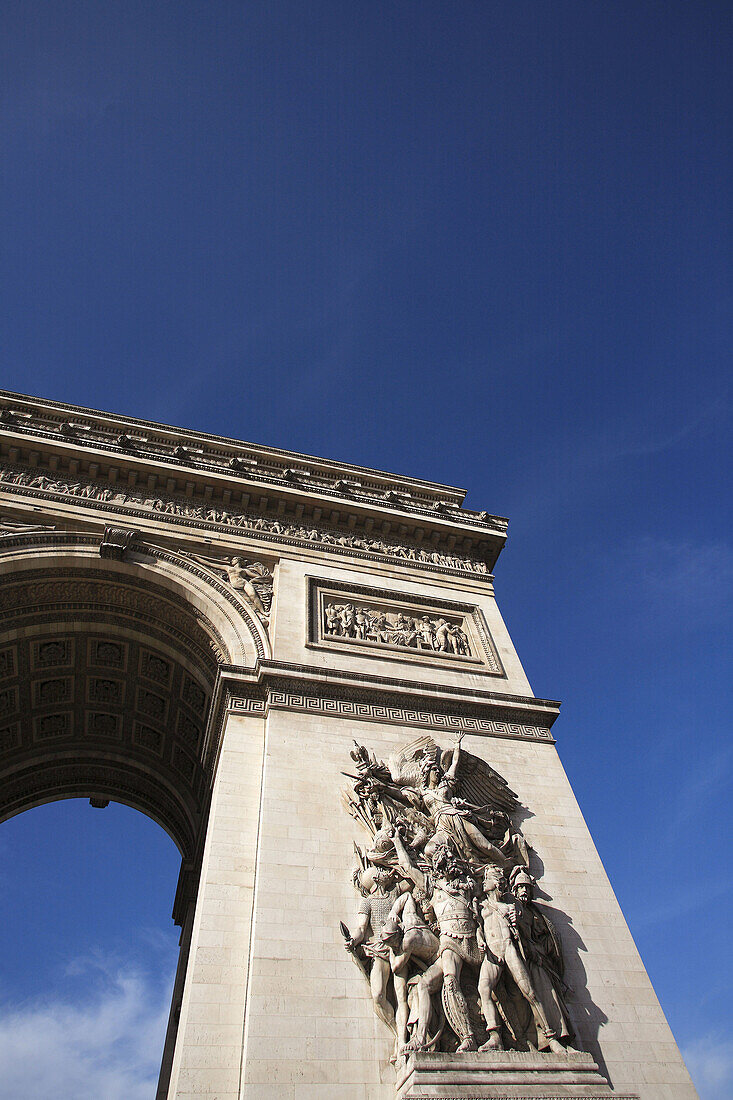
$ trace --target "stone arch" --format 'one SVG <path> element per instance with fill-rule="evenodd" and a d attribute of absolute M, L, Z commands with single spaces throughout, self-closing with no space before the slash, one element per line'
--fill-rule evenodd
<path fill-rule="evenodd" d="M 139 544 L 120 561 L 100 557 L 98 537 L 66 532 L 32 531 L 0 537 L 0 821 L 41 803 L 68 797 L 88 797 L 98 806 L 110 800 L 124 802 L 153 818 L 169 833 L 181 852 L 183 872 L 173 916 L 180 921 L 195 888 L 195 874 L 217 752 L 210 711 L 221 666 L 251 667 L 270 653 L 267 633 L 246 602 L 210 570 L 183 555 L 159 546 Z"/>

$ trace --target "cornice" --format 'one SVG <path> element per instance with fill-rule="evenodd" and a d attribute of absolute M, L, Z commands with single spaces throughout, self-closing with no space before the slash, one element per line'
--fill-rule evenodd
<path fill-rule="evenodd" d="M 464 549 L 483 545 L 492 566 L 506 538 L 506 519 L 461 508 L 466 491 L 450 486 L 252 444 L 122 416 L 114 416 L 79 407 L 0 391 L 0 437 L 33 439 L 44 447 L 55 449 L 60 456 L 85 453 L 157 471 L 163 479 L 176 470 L 179 477 L 208 475 L 225 481 L 229 486 L 282 497 L 297 506 L 306 499 L 324 515 L 328 510 L 345 513 L 346 525 L 353 526 L 349 517 L 363 513 L 365 519 L 399 528 L 406 522 L 420 530 L 427 525 L 429 536 L 464 544 Z"/>
<path fill-rule="evenodd" d="M 549 745 L 556 744 L 550 729 L 558 715 L 560 704 L 555 701 L 422 683 L 268 660 L 259 660 L 253 669 L 220 666 L 211 706 L 209 727 L 203 752 L 204 765 L 209 775 L 214 775 L 223 745 L 223 735 L 228 715 L 265 719 L 272 710 L 284 710 L 299 714 L 306 714 L 429 730 L 439 737 L 460 732 L 482 737 L 493 737 Z"/>

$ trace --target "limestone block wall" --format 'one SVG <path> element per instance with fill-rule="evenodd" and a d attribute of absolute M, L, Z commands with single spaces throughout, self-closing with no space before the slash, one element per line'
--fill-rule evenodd
<path fill-rule="evenodd" d="M 494 559 L 505 537 L 503 521 L 447 512 L 441 500 L 460 504 L 461 492 L 429 483 L 401 483 L 408 508 L 393 499 L 396 476 L 327 464 L 270 448 L 257 450 L 263 465 L 248 479 L 251 446 L 192 433 L 203 449 L 193 462 L 176 430 L 5 394 L 11 402 L 1 430 L 11 469 L 3 484 L 7 549 L 6 578 L 20 568 L 43 570 L 54 580 L 83 566 L 96 582 L 103 567 L 108 590 L 124 589 L 118 603 L 108 593 L 104 607 L 140 610 L 130 594 L 147 583 L 152 604 L 166 609 L 155 629 L 177 620 L 188 643 L 216 651 L 217 698 L 228 706 L 210 803 L 199 889 L 192 915 L 187 891 L 184 948 L 190 942 L 174 1049 L 166 1049 L 164 1078 L 172 1062 L 168 1100 L 308 1100 L 393 1100 L 392 1036 L 374 1014 L 366 981 L 344 949 L 339 922 L 354 926 L 359 897 L 352 885 L 353 843 L 367 840 L 341 806 L 340 795 L 354 737 L 383 760 L 427 729 L 446 747 L 444 729 L 466 727 L 465 750 L 482 757 L 505 778 L 527 810 L 521 829 L 535 851 L 533 870 L 564 945 L 574 1027 L 617 1091 L 638 1093 L 642 1100 L 691 1100 L 695 1093 L 547 732 L 556 708 L 532 698 L 532 690 L 500 614 L 487 573 L 383 554 L 360 535 L 360 548 L 325 541 L 318 526 L 327 508 L 329 530 L 384 530 L 388 548 L 398 540 L 479 555 L 474 565 Z M 332 590 L 367 587 L 379 598 L 417 607 L 453 603 L 477 607 L 502 669 L 440 653 L 400 652 L 393 638 L 329 645 L 310 636 L 308 591 L 317 580 Z M 268 620 L 229 571 L 235 553 L 275 568 L 274 598 Z M 180 784 L 193 821 L 205 813 L 211 776 L 206 757 L 190 790 L 164 770 L 162 782 Z M 106 524 L 134 524 L 140 537 L 119 545 L 103 539 Z M 82 444 L 60 428 L 69 416 L 91 432 Z M 366 476 L 367 495 L 340 492 L 346 473 L 358 483 Z M 241 527 L 223 522 L 240 507 L 259 516 Z M 214 707 L 207 744 L 217 744 L 221 712 Z M 119 639 L 133 639 L 122 618 L 113 625 Z M 85 579 L 80 572 L 76 601 L 86 606 Z M 193 838 L 187 858 L 193 864 L 201 849 Z M 292 464 L 314 476 L 292 480 Z M 292 535 L 301 521 L 317 533 Z M 129 448 L 133 435 L 145 448 Z"/>
<path fill-rule="evenodd" d="M 247 716 L 228 715 L 214 789 L 190 949 L 168 1096 L 186 1100 L 214 1095 L 220 1100 L 238 1100 L 252 925 L 254 889 L 258 857 L 259 815 L 264 759 L 264 720 Z"/>
<path fill-rule="evenodd" d="M 340 796 L 354 738 L 383 760 L 422 732 L 394 721 L 353 720 L 337 714 L 294 710 L 281 698 L 263 717 L 234 713 L 227 715 L 209 822 L 169 1096 L 184 1100 L 215 1095 L 221 1100 L 393 1100 L 396 1080 L 390 1062 L 392 1036 L 374 1013 L 367 983 L 344 948 L 339 921 L 353 927 L 360 899 L 351 882 L 354 840 L 363 845 L 368 837 L 342 808 Z M 584 1049 L 591 1051 L 617 1092 L 635 1092 L 644 1100 L 692 1100 L 696 1095 L 552 743 L 467 733 L 462 747 L 490 763 L 508 782 L 526 809 L 521 829 L 534 850 L 532 871 L 564 946 L 572 1019 Z M 406 689 L 446 692 L 446 712 L 450 712 L 451 689 L 476 689 L 531 698 L 531 690 L 487 582 L 427 582 L 385 569 L 368 571 L 287 559 L 280 562 L 270 629 L 274 661 L 299 668 L 304 683 L 313 675 L 312 694 L 318 696 L 324 674 L 355 673 L 402 682 Z M 329 652 L 309 644 L 307 595 L 308 577 L 320 577 L 331 585 L 366 584 L 392 594 L 475 603 L 481 608 L 507 676 L 494 677 L 381 654 Z M 433 734 L 447 748 L 448 735 Z"/>
<path fill-rule="evenodd" d="M 307 1100 L 375 1100 L 394 1096 L 390 1035 L 372 1011 L 367 984 L 344 949 L 338 920 L 353 924 L 359 898 L 350 881 L 353 839 L 365 839 L 340 805 L 339 794 L 352 736 L 383 758 L 415 734 L 395 726 L 271 710 L 267 723 L 264 777 L 254 888 L 254 914 L 244 1036 L 242 1095 L 250 1100 Z M 696 1095 L 553 746 L 497 738 L 469 737 L 463 747 L 485 759 L 505 777 L 532 813 L 523 830 L 539 856 L 540 881 L 563 941 L 568 964 L 568 981 L 574 991 L 570 1010 L 584 1046 L 595 1054 L 615 1089 L 637 1092 L 643 1100 L 691 1100 Z"/>

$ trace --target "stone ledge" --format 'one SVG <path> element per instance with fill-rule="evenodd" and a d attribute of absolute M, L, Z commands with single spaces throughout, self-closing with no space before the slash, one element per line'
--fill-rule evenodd
<path fill-rule="evenodd" d="M 493 1051 L 481 1053 L 449 1054 L 434 1052 L 420 1052 L 411 1055 L 397 1084 L 397 1100 L 567 1100 L 597 1100 L 604 1097 L 610 1100 L 639 1100 L 631 1094 L 620 1095 L 613 1092 L 590 1054 L 582 1052 L 569 1052 L 565 1055 L 543 1054 L 537 1052 Z"/>

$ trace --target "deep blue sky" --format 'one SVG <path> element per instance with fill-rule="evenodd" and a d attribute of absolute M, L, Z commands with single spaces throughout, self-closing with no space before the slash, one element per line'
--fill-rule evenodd
<path fill-rule="evenodd" d="M 731 282 L 731 5 L 706 2 L 356 2 L 6 2 L 0 14 L 0 271 L 1 385 L 21 391 L 467 486 L 469 505 L 510 517 L 510 541 L 496 568 L 498 598 L 536 694 L 565 700 L 556 730 L 561 755 L 667 1015 L 705 1097 L 733 1096 L 730 917 L 731 700 L 729 666 L 733 571 L 729 501 Z M 161 831 L 131 810 L 64 803 L 28 813 L 0 828 L 2 954 L 0 1044 L 65 1018 L 64 1034 L 84 1034 L 105 1009 L 127 1022 L 121 1062 L 98 1063 L 103 1036 L 87 1050 L 83 1076 L 63 1035 L 45 1045 L 57 1062 L 54 1095 L 79 1098 L 82 1078 L 111 1098 L 151 1095 L 136 1019 L 152 1034 L 175 943 L 169 919 L 176 874 L 176 851 Z"/>

